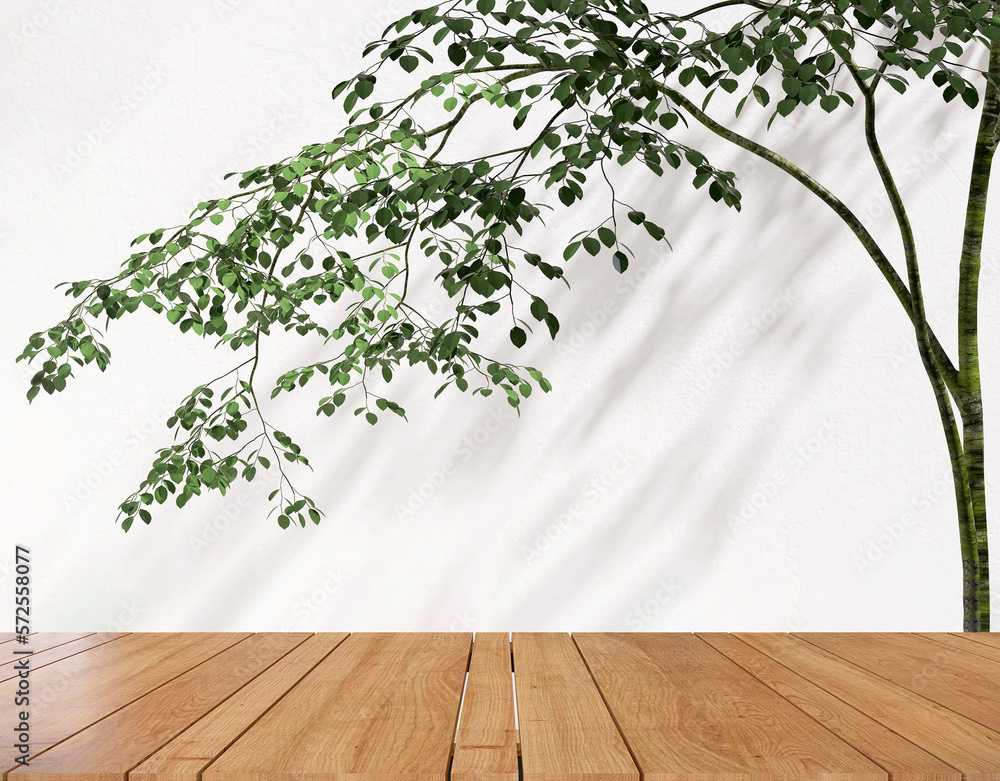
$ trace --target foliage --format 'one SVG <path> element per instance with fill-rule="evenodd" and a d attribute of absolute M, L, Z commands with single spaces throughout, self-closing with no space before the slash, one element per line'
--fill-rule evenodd
<path fill-rule="evenodd" d="M 714 201 L 739 210 L 741 196 L 733 173 L 715 167 L 702 152 L 681 140 L 688 119 L 705 111 L 720 91 L 733 96 L 737 116 L 751 104 L 769 108 L 770 121 L 817 106 L 827 113 L 854 104 L 855 76 L 873 90 L 881 81 L 904 93 L 911 77 L 931 79 L 946 100 L 978 105 L 977 72 L 957 60 L 1000 36 L 996 2 L 793 1 L 776 4 L 724 0 L 686 14 L 651 12 L 640 0 L 461 0 L 414 11 L 398 21 L 364 51 L 370 65 L 332 90 L 349 116 L 347 127 L 331 141 L 308 144 L 296 155 L 238 174 L 237 193 L 198 204 L 186 225 L 144 233 L 132 243 L 138 248 L 113 278 L 64 283 L 76 302 L 62 323 L 33 335 L 18 360 L 44 359 L 26 395 L 62 391 L 78 365 L 106 370 L 111 354 L 98 327 L 145 306 L 186 333 L 214 339 L 243 358 L 232 370 L 190 392 L 167 423 L 179 442 L 160 450 L 145 481 L 120 507 L 123 529 L 151 518 L 150 506 L 172 499 L 179 507 L 206 488 L 224 492 L 238 479 L 253 480 L 260 469 L 282 468 L 275 510 L 281 527 L 320 521 L 322 511 L 292 486 L 281 462 L 310 464 L 290 436 L 267 423 L 254 380 L 263 339 L 278 328 L 339 343 L 339 354 L 280 374 L 270 397 L 325 379 L 330 386 L 316 413 L 329 416 L 346 406 L 374 425 L 382 412 L 405 417 L 405 410 L 384 391 L 401 367 L 421 365 L 448 385 L 486 397 L 499 388 L 516 409 L 535 387 L 547 392 L 552 387 L 538 369 L 486 354 L 480 329 L 485 319 L 500 316 L 513 348 L 522 348 L 538 324 L 554 339 L 560 322 L 542 295 L 543 281 L 565 281 L 566 264 L 580 252 L 609 258 L 617 272 L 626 273 L 632 253 L 625 241 L 634 224 L 664 243 L 667 233 L 650 207 L 626 202 L 612 183 L 618 167 L 640 164 L 659 177 L 668 169 L 683 170 Z M 573 208 L 592 190 L 610 194 L 607 218 L 570 239 L 560 258 L 544 257 L 521 244 L 526 230 L 544 224 L 543 211 Z M 466 116 L 488 106 L 509 123 L 516 140 L 477 157 L 458 161 L 446 156 L 449 141 Z M 437 263 L 436 279 L 454 304 L 446 319 L 433 322 L 408 300 L 410 273 L 427 258 Z M 393 100 L 376 93 L 384 67 L 397 67 L 410 74 L 443 58 L 451 66 L 424 76 L 409 94 Z M 742 10 L 737 23 L 717 29 L 711 20 L 728 7 Z"/>

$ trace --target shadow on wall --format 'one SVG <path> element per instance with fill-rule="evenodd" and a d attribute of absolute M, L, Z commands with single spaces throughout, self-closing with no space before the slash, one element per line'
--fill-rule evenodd
<path fill-rule="evenodd" d="M 845 331 L 860 303 L 888 286 L 864 250 L 836 215 L 792 179 L 761 161 L 739 180 L 745 203 L 756 202 L 735 219 L 749 221 L 754 244 L 735 249 L 722 231 L 695 235 L 687 227 L 702 210 L 724 209 L 691 190 L 682 173 L 666 176 L 632 203 L 670 203 L 669 213 L 660 217 L 676 250 L 660 274 L 668 278 L 666 295 L 654 303 L 655 313 L 605 371 L 585 372 L 590 384 L 576 395 L 588 403 L 563 415 L 551 440 L 583 449 L 600 434 L 608 413 L 634 398 L 628 414 L 646 414 L 635 389 L 654 372 L 666 382 L 684 382 L 697 410 L 685 420 L 661 409 L 649 419 L 668 422 L 663 431 L 650 431 L 644 449 L 650 458 L 613 508 L 599 507 L 597 513 L 613 512 L 613 520 L 589 524 L 558 540 L 558 553 L 502 619 L 506 626 L 561 628 L 552 626 L 552 605 L 572 605 L 584 589 L 598 583 L 615 590 L 615 580 L 645 556 L 640 540 L 655 538 L 673 507 L 695 508 L 698 513 L 687 518 L 682 549 L 639 584 L 631 582 L 619 601 L 607 600 L 587 626 L 608 631 L 635 628 L 622 620 L 636 604 L 636 595 L 653 594 L 682 582 L 685 591 L 694 591 L 730 543 L 734 525 L 726 517 L 757 488 L 759 464 L 775 451 L 775 434 L 831 367 L 836 356 L 827 339 Z M 752 342 L 725 371 L 735 376 L 780 339 L 782 389 L 705 375 L 704 365 L 679 356 L 722 308 L 731 307 L 747 290 L 756 288 L 763 303 L 796 288 L 814 264 L 832 262 L 826 248 L 846 237 L 851 253 L 837 260 L 869 268 L 865 290 L 852 285 L 831 289 L 823 312 L 779 311 L 776 328 Z M 880 199 L 885 198 L 868 157 L 863 170 L 872 188 L 859 205 L 838 191 L 895 260 L 899 244 Z M 594 273 L 561 300 L 560 316 L 565 324 L 586 321 L 607 280 Z M 815 158 L 823 145 L 779 144 L 759 128 L 749 135 L 788 155 L 822 181 L 828 180 Z M 572 479 L 526 527 L 539 530 L 573 503 L 580 480 Z M 435 598 L 445 605 L 455 584 L 474 577 L 479 560 L 453 560 Z M 786 218 L 802 203 L 820 218 L 801 234 L 809 238 L 788 242 Z M 857 131 L 858 112 L 828 116 L 824 142 Z M 696 253 L 701 264 L 736 252 L 741 257 L 724 271 L 705 275 L 681 258 Z M 920 167 L 898 178 L 910 202 L 930 186 Z M 633 325 L 636 315 L 627 304 L 609 312 L 601 333 Z M 708 472 L 704 464 L 707 454 L 735 450 L 737 455 L 727 460 L 725 472 Z M 792 243 L 786 262 L 755 264 L 757 254 Z M 494 461 L 528 432 L 514 424 L 503 431 L 505 447 L 492 450 Z M 937 137 L 947 121 L 941 109 L 924 120 L 928 140 Z M 893 317 L 906 324 L 906 316 L 892 294 L 884 297 Z M 734 168 L 757 158 L 736 149 Z M 572 360 L 586 362 L 592 344 L 574 352 Z M 707 143 L 702 147 L 717 166 L 722 155 Z M 524 471 L 545 470 L 544 454 Z M 491 467 L 485 460 L 477 474 L 485 480 Z M 752 177 L 758 168 L 775 172 L 772 177 Z M 747 415 L 749 405 L 766 414 Z M 675 386 L 666 396 L 682 395 Z"/>
<path fill-rule="evenodd" d="M 458 473 L 467 488 L 495 513 L 498 502 L 520 507 L 509 493 L 520 480 L 552 472 L 545 448 L 557 443 L 567 455 L 616 438 L 607 423 L 617 416 L 644 415 L 664 428 L 645 431 L 634 449 L 642 454 L 621 493 L 590 507 L 588 521 L 563 536 L 535 576 L 521 574 L 499 616 L 506 628 L 550 628 L 553 605 L 573 605 L 583 589 L 601 583 L 621 598 L 606 600 L 584 627 L 578 620 L 572 628 L 620 630 L 638 595 L 658 593 L 666 576 L 690 593 L 706 578 L 732 538 L 727 514 L 756 489 L 760 464 L 775 450 L 775 437 L 830 367 L 835 355 L 825 340 L 850 326 L 852 309 L 887 284 L 843 223 L 801 185 L 765 163 L 706 134 L 693 141 L 717 165 L 737 171 L 746 206 L 739 216 L 691 188 L 688 170 L 671 171 L 628 192 L 633 205 L 670 204 L 656 219 L 666 228 L 674 253 L 659 244 L 638 257 L 609 294 L 605 257 L 578 259 L 567 268 L 573 291 L 562 290 L 549 301 L 564 327 L 553 344 L 540 332 L 513 360 L 587 381 L 576 388 L 557 382 L 551 396 L 562 397 L 554 420 L 532 422 L 535 397 L 525 402 L 522 418 L 503 423 Z M 336 508 L 377 476 L 390 473 L 395 454 L 420 454 L 423 441 L 459 441 L 476 436 L 482 420 L 502 399 L 468 399 L 479 412 L 459 431 L 448 417 L 441 419 L 424 382 L 401 386 L 393 395 L 410 413 L 411 422 L 378 429 L 322 422 L 317 428 L 336 433 L 336 449 L 309 457 L 331 478 L 308 492 L 332 517 L 327 534 L 350 534 Z M 443 546 L 422 568 L 422 629 L 448 628 L 453 622 L 452 602 L 459 587 L 502 569 L 505 550 L 483 543 L 466 556 L 449 555 Z M 287 578 L 288 569 L 314 555 L 291 529 L 278 543 L 287 568 L 276 568 L 274 546 L 258 550 L 216 574 L 231 593 L 253 594 Z M 850 285 L 829 291 L 822 313 L 794 308 L 795 293 L 819 264 L 830 263 L 827 247 L 846 239 L 851 252 L 841 262 L 869 268 L 870 292 Z M 681 508 L 691 508 L 681 550 L 646 577 L 623 588 L 614 582 L 648 555 L 642 544 L 664 531 L 664 520 Z M 400 529 L 393 521 L 358 520 L 373 541 L 352 585 L 362 595 L 396 565 L 381 539 Z M 591 476 L 570 464 L 570 473 L 529 518 L 519 519 L 520 541 L 578 501 L 581 483 Z M 828 178 L 816 159 L 824 144 L 808 144 L 795 134 L 804 127 L 766 134 L 761 123 L 746 132 L 799 162 L 822 181 Z M 745 312 L 757 332 L 736 356 L 716 344 L 697 346 L 722 313 Z M 824 141 L 857 132 L 858 111 L 827 116 Z M 551 218 L 552 227 L 591 227 L 606 216 L 599 209 Z M 779 382 L 752 385 L 753 370 L 777 345 L 782 363 L 761 373 Z M 801 203 L 818 221 L 790 239 L 787 227 Z M 943 111 L 928 116 L 923 124 L 932 136 L 945 124 Z M 869 209 L 857 212 L 874 233 L 878 226 Z M 719 453 L 730 453 L 723 470 L 710 465 Z M 631 283 L 629 276 L 644 270 L 649 284 Z M 903 188 L 911 196 L 919 194 L 924 179 Z M 469 520 L 484 540 L 494 531 Z M 605 362 L 600 371 L 587 370 L 599 353 Z M 293 365 L 328 357 L 318 350 Z M 766 256 L 778 248 L 788 251 L 785 259 Z M 906 318 L 893 298 L 893 318 Z M 876 182 L 869 163 L 862 174 Z M 308 408 L 306 397 L 293 400 Z"/>

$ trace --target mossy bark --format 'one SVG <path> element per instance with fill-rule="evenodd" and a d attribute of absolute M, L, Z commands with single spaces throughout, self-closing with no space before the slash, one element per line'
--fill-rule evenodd
<path fill-rule="evenodd" d="M 974 517 L 975 543 L 978 556 L 978 579 L 975 585 L 978 599 L 979 630 L 989 632 L 990 614 L 989 567 L 984 460 L 984 424 L 978 341 L 978 307 L 982 246 L 990 175 L 994 156 L 1000 136 L 1000 89 L 988 81 L 984 94 L 979 130 L 973 160 L 959 273 L 958 317 L 959 391 L 958 400 L 962 418 L 964 456 Z M 990 73 L 1000 73 L 1000 40 L 991 46 L 989 69 Z"/>
<path fill-rule="evenodd" d="M 912 322 L 922 363 L 931 383 L 947 443 L 953 475 L 962 562 L 963 630 L 969 632 L 990 630 L 989 579 L 983 450 L 983 424 L 977 336 L 977 306 L 982 232 L 985 216 L 987 189 L 992 160 L 1000 135 L 1000 90 L 991 84 L 987 86 L 974 162 L 962 259 L 959 310 L 961 364 L 956 370 L 927 321 L 921 289 L 915 239 L 898 189 L 879 147 L 875 129 L 874 89 L 878 79 L 865 83 L 848 55 L 844 58 L 865 99 L 865 130 L 869 148 L 891 203 L 900 232 L 906 263 L 906 282 L 896 273 L 879 245 L 848 207 L 809 175 L 773 151 L 717 123 L 676 90 L 662 83 L 656 86 L 715 134 L 765 159 L 792 176 L 827 203 L 855 233 L 889 283 Z M 991 47 L 990 72 L 1000 72 L 1000 41 Z M 952 406 L 955 400 L 961 419 L 961 427 Z"/>

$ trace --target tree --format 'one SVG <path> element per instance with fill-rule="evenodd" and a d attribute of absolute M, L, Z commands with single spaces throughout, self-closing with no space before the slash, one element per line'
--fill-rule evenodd
<path fill-rule="evenodd" d="M 733 173 L 717 168 L 701 152 L 676 137 L 691 120 L 787 173 L 824 202 L 854 234 L 884 276 L 913 325 L 916 343 L 936 401 L 952 467 L 963 568 L 964 630 L 989 630 L 989 583 L 982 399 L 977 334 L 978 282 L 989 176 L 1000 129 L 1000 8 L 995 1 L 720 0 L 683 14 L 652 12 L 639 0 L 453 0 L 404 15 L 364 51 L 370 65 L 332 90 L 350 117 L 341 134 L 277 162 L 241 173 L 233 196 L 199 203 L 185 226 L 156 229 L 133 240 L 137 249 L 112 278 L 63 283 L 76 302 L 62 323 L 32 335 L 17 361 L 44 358 L 26 396 L 63 391 L 76 366 L 108 367 L 110 353 L 97 326 L 146 306 L 186 332 L 192 331 L 246 356 L 224 374 L 193 389 L 167 423 L 182 441 L 159 450 L 147 478 L 119 507 L 123 531 L 172 497 L 179 508 L 204 489 L 224 491 L 237 479 L 254 480 L 259 467 L 281 469 L 279 486 L 270 496 L 280 526 L 321 522 L 322 510 L 295 489 L 281 461 L 311 466 L 291 437 L 268 423 L 258 397 L 260 344 L 274 326 L 344 344 L 338 356 L 288 370 L 276 379 L 271 398 L 322 377 L 331 384 L 316 413 L 331 415 L 357 396 L 355 412 L 375 424 L 383 412 L 405 417 L 405 409 L 380 391 L 402 365 L 423 365 L 448 385 L 486 397 L 500 388 L 515 409 L 536 387 L 547 393 L 552 387 L 537 368 L 506 362 L 477 351 L 481 326 L 499 313 L 510 341 L 519 349 L 538 323 L 555 339 L 560 325 L 544 298 L 528 288 L 544 280 L 564 280 L 564 265 L 581 250 L 593 256 L 608 253 L 616 271 L 626 274 L 632 254 L 619 229 L 626 219 L 659 241 L 668 239 L 651 205 L 628 203 L 612 182 L 619 167 L 640 164 L 658 176 L 683 167 L 712 200 L 740 210 L 741 195 Z M 878 87 L 904 93 L 911 77 L 932 79 L 947 103 L 958 97 L 972 110 L 982 103 L 959 265 L 957 366 L 927 322 L 914 234 L 876 131 Z M 816 105 L 827 114 L 859 103 L 867 144 L 897 225 L 905 261 L 905 277 L 857 216 L 820 182 L 758 141 L 739 135 L 706 112 L 713 98 L 726 100 L 738 117 L 749 104 L 770 107 L 770 123 Z M 560 259 L 544 258 L 520 243 L 526 226 L 541 220 L 545 192 L 554 190 L 565 209 L 579 203 L 595 179 L 610 192 L 610 215 L 571 239 Z M 455 137 L 467 116 L 490 105 L 510 122 L 516 141 L 470 159 L 450 159 Z M 411 268 L 430 257 L 441 263 L 436 278 L 456 305 L 443 322 L 432 321 L 407 299 Z M 409 94 L 383 99 L 375 93 L 381 69 L 396 66 L 410 74 L 444 54 L 451 63 L 420 79 Z M 729 28 L 716 23 L 721 9 L 739 9 L 741 18 Z M 328 328 L 315 317 L 318 310 L 336 312 L 339 324 Z M 987 55 L 987 71 L 968 64 Z"/>

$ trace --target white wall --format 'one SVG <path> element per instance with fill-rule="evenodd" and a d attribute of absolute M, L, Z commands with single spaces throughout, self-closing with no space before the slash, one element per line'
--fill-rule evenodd
<path fill-rule="evenodd" d="M 785 176 L 694 129 L 685 137 L 740 174 L 745 203 L 741 215 L 692 190 L 686 170 L 659 181 L 625 170 L 618 181 L 668 228 L 672 254 L 633 234 L 639 257 L 621 278 L 606 258 L 577 257 L 568 271 L 573 291 L 553 287 L 549 302 L 563 324 L 559 339 L 532 338 L 516 359 L 545 369 L 556 390 L 528 399 L 518 420 L 504 400 L 447 392 L 433 401 L 436 379 L 420 368 L 401 373 L 392 387 L 411 419 L 368 424 L 347 414 L 316 418 L 317 387 L 280 397 L 266 408 L 301 444 L 317 470 L 293 473 L 329 514 L 319 527 L 279 529 L 260 482 L 159 510 L 125 535 L 114 522 L 117 506 L 146 475 L 155 450 L 171 441 L 163 420 L 189 390 L 232 366 L 233 356 L 142 311 L 111 326 L 112 365 L 103 376 L 89 366 L 64 393 L 27 404 L 23 397 L 35 368 L 13 363 L 29 334 L 58 322 L 70 307 L 55 283 L 114 274 L 139 233 L 184 222 L 196 202 L 225 192 L 220 175 L 277 159 L 334 136 L 344 120 L 328 93 L 335 83 L 359 70 L 361 45 L 410 8 L 399 0 L 356 2 L 83 3 L 72 0 L 8 0 L 0 11 L 3 122 L 0 126 L 0 246 L 4 271 L 0 376 L 6 445 L 0 452 L 4 589 L 12 588 L 13 546 L 30 546 L 34 562 L 34 630 L 233 631 L 238 630 L 961 630 L 959 547 L 947 454 L 936 410 L 906 316 L 861 246 L 821 202 Z M 880 128 L 918 232 L 932 322 L 946 345 L 954 346 L 954 296 L 962 215 L 977 115 L 957 102 L 946 108 L 935 89 L 915 88 L 903 100 L 887 89 Z M 765 111 L 752 111 L 740 124 L 816 175 L 853 206 L 899 262 L 898 241 L 864 149 L 858 113 L 825 115 L 817 107 L 764 133 Z M 997 437 L 997 242 L 987 236 L 981 315 L 988 444 Z M 566 236 L 600 218 L 602 204 L 592 202 L 536 240 L 542 251 L 560 252 Z M 287 339 L 266 361 L 271 376 L 316 358 L 314 349 Z M 997 480 L 996 449 L 989 447 L 988 481 Z"/>

